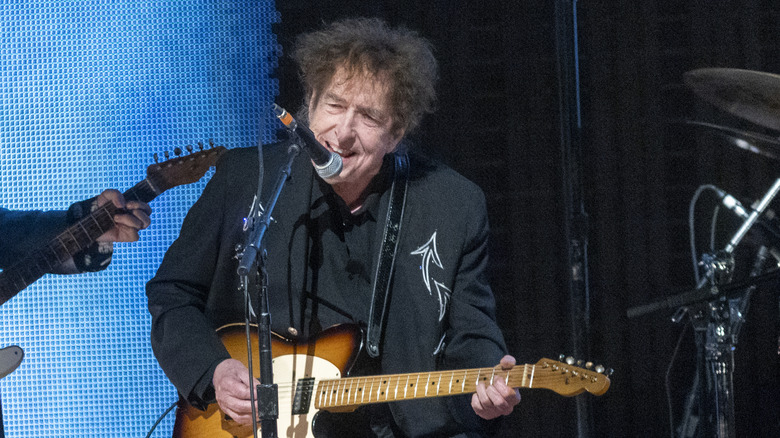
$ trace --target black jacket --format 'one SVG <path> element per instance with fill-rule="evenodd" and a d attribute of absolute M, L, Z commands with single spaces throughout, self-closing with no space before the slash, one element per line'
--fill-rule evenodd
<path fill-rule="evenodd" d="M 478 187 L 445 166 L 434 164 L 413 155 L 410 161 L 410 180 L 396 258 L 381 351 L 381 373 L 419 372 L 445 368 L 487 367 L 496 365 L 505 352 L 504 340 L 495 320 L 495 302 L 487 280 L 488 223 L 484 195 Z M 212 401 L 209 385 L 215 364 L 229 357 L 214 330 L 224 324 L 242 321 L 244 305 L 236 272 L 235 245 L 246 241 L 242 225 L 257 189 L 258 163 L 256 148 L 233 149 L 222 157 L 213 177 L 185 219 L 179 238 L 170 247 L 155 277 L 146 285 L 152 319 L 151 345 L 163 369 L 182 396 L 197 406 Z M 308 159 L 300 156 L 293 165 L 292 179 L 287 183 L 273 212 L 273 220 L 265 236 L 273 330 L 286 333 L 290 324 L 303 333 L 309 328 L 299 319 L 301 298 L 307 295 L 312 267 L 308 265 L 310 246 L 309 217 L 316 175 Z M 392 403 L 390 407 L 397 425 L 409 436 L 454 435 L 483 425 L 469 406 L 469 397 L 461 396 Z M 264 193 L 271 190 L 279 169 L 286 159 L 285 144 L 264 146 Z M 389 194 L 389 189 L 380 195 L 376 242 L 380 242 Z"/>
<path fill-rule="evenodd" d="M 67 211 L 19 211 L 0 208 L 0 269 L 5 269 L 20 261 L 29 254 L 35 251 L 43 251 L 48 243 L 67 228 L 88 214 L 96 198 L 91 198 L 86 200 L 72 204 Z M 101 251 L 97 242 L 91 246 L 75 255 L 73 259 L 79 272 L 104 270 L 111 261 L 112 253 L 110 249 Z"/>
<path fill-rule="evenodd" d="M 13 211 L 0 208 L 0 269 L 5 268 L 18 261 L 31 250 L 41 248 L 59 232 L 64 230 L 67 224 L 65 211 L 52 211 L 48 212 L 36 211 Z"/>

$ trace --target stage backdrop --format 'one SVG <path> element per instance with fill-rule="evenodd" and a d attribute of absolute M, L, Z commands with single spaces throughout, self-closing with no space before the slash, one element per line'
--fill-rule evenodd
<path fill-rule="evenodd" d="M 278 93 L 278 84 L 272 75 L 279 52 L 271 24 L 280 21 L 273 0 L 202 1 L 196 0 L 157 1 L 105 0 L 81 1 L 11 0 L 0 3 L 0 106 L 0 206 L 13 209 L 61 209 L 110 187 L 124 191 L 143 179 L 155 153 L 165 160 L 164 152 L 210 140 L 230 148 L 271 141 L 275 131 L 268 108 Z M 73 276 L 46 276 L 0 307 L 0 347 L 17 344 L 26 351 L 22 366 L 0 381 L 6 437 L 142 437 L 178 396 L 152 357 L 149 340 L 150 319 L 146 309 L 145 282 L 153 276 L 166 249 L 177 235 L 183 216 L 202 190 L 210 171 L 198 183 L 172 188 L 151 202 L 153 223 L 137 243 L 116 245 L 113 263 L 104 272 Z M 173 414 L 165 419 L 152 436 L 170 436 Z"/>

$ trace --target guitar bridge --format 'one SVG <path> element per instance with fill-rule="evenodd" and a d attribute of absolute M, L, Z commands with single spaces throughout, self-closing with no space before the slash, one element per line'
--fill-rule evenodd
<path fill-rule="evenodd" d="M 292 413 L 297 415 L 306 414 L 309 412 L 315 382 L 315 378 L 304 378 L 297 381 L 295 395 L 293 400 Z"/>

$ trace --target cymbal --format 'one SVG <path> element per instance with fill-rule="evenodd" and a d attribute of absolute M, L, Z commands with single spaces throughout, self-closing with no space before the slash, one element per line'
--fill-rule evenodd
<path fill-rule="evenodd" d="M 765 127 L 776 130 L 780 130 L 780 75 L 770 73 L 728 68 L 703 68 L 689 71 L 684 74 L 684 82 L 697 95 L 719 108 L 736 116 Z"/>
<path fill-rule="evenodd" d="M 706 129 L 724 139 L 730 144 L 739 148 L 776 160 L 780 160 L 780 139 L 762 134 L 723 126 L 705 122 L 689 120 L 681 120 L 677 122 L 692 126 Z"/>

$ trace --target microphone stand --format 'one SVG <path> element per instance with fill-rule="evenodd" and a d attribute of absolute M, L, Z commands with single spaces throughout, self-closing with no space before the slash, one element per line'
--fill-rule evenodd
<path fill-rule="evenodd" d="M 238 272 L 248 301 L 248 279 L 252 266 L 257 262 L 257 271 L 260 284 L 258 301 L 260 305 L 260 315 L 258 319 L 258 340 L 260 371 L 260 384 L 256 388 L 262 436 L 266 438 L 277 438 L 278 398 L 278 387 L 273 382 L 273 372 L 272 368 L 273 358 L 271 348 L 271 317 L 269 309 L 267 285 L 267 276 L 263 246 L 263 238 L 271 220 L 271 215 L 284 185 L 291 175 L 291 169 L 294 159 L 299 155 L 301 150 L 300 140 L 296 134 L 288 149 L 288 160 L 280 172 L 270 198 L 266 204 L 266 207 L 258 221 L 252 221 L 251 230 L 248 234 L 247 242 L 238 256 L 239 260 Z M 253 397 L 252 400 L 253 429 L 257 438 L 255 405 Z M 254 380 L 252 375 L 251 350 L 248 355 L 250 383 Z"/>

